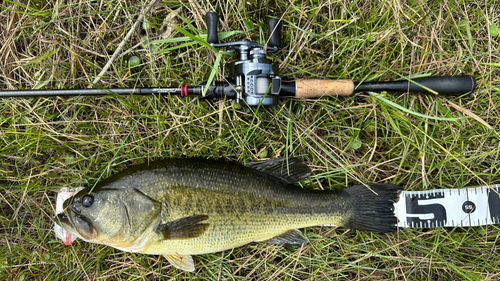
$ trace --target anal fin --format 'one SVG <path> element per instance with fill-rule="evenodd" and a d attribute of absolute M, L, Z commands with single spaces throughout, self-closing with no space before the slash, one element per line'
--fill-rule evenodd
<path fill-rule="evenodd" d="M 267 243 L 278 245 L 281 245 L 299 247 L 309 243 L 309 240 L 300 231 L 296 229 L 292 229 L 282 234 L 268 240 L 267 239 Z"/>
<path fill-rule="evenodd" d="M 164 255 L 164 256 L 173 266 L 177 268 L 185 271 L 192 272 L 195 270 L 194 262 L 192 256 L 188 255 L 181 255 L 176 254 L 172 255 Z"/>

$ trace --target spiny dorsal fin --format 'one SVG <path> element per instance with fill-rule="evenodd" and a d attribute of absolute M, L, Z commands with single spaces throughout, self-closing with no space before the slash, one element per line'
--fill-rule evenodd
<path fill-rule="evenodd" d="M 298 158 L 277 158 L 269 160 L 254 162 L 250 162 L 245 165 L 248 167 L 250 167 L 274 176 L 278 177 L 282 179 L 289 184 L 293 184 L 303 180 L 307 178 L 311 173 L 310 168 L 303 162 Z"/>
<path fill-rule="evenodd" d="M 164 240 L 168 240 L 185 239 L 195 238 L 201 235 L 208 229 L 209 225 L 208 223 L 200 223 L 208 219 L 208 215 L 193 215 L 195 216 L 186 217 L 164 224 L 159 225 L 155 230 L 163 235 Z"/>
<path fill-rule="evenodd" d="M 194 262 L 192 256 L 188 255 L 181 255 L 176 254 L 172 255 L 164 255 L 164 256 L 173 266 L 177 268 L 185 271 L 192 272 L 195 270 Z"/>
<path fill-rule="evenodd" d="M 309 243 L 309 241 L 300 231 L 296 229 L 292 229 L 267 241 L 268 244 L 282 245 L 298 247 Z"/>

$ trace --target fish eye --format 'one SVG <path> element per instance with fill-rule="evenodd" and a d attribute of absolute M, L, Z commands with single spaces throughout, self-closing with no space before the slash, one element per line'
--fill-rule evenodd
<path fill-rule="evenodd" d="M 93 196 L 89 195 L 85 195 L 86 196 L 83 196 L 81 205 L 87 208 L 90 207 L 91 207 L 94 201 L 94 200 Z"/>

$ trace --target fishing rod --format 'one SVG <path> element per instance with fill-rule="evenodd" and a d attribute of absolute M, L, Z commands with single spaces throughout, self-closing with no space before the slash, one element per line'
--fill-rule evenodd
<path fill-rule="evenodd" d="M 277 104 L 279 98 L 283 97 L 306 98 L 316 98 L 324 96 L 349 96 L 357 93 L 371 91 L 382 91 L 420 93 L 430 93 L 442 95 L 461 95 L 473 92 L 476 86 L 475 78 L 469 75 L 455 76 L 438 76 L 399 81 L 379 82 L 355 82 L 349 79 L 335 80 L 307 79 L 300 79 L 292 81 L 283 81 L 279 74 L 277 65 L 271 63 L 266 57 L 268 52 L 278 50 L 281 44 L 281 22 L 277 19 L 271 18 L 268 23 L 269 33 L 268 44 L 264 45 L 256 43 L 246 39 L 238 41 L 225 43 L 219 43 L 217 31 L 218 14 L 214 12 L 208 12 L 205 16 L 205 21 L 207 25 L 207 41 L 213 48 L 228 48 L 228 51 L 235 54 L 237 59 L 229 64 L 230 74 L 228 79 L 224 81 L 216 81 L 209 84 L 192 86 L 184 84 L 174 88 L 121 88 L 99 89 L 68 89 L 46 90 L 10 90 L 0 91 L 0 97 L 77 96 L 92 96 L 113 94 L 120 95 L 153 95 L 162 94 L 179 95 L 183 97 L 192 96 L 200 96 L 205 99 L 215 99 L 222 98 L 235 99 L 237 103 L 243 103 L 249 106 L 257 106 L 261 104 L 265 106 L 271 106 Z"/>

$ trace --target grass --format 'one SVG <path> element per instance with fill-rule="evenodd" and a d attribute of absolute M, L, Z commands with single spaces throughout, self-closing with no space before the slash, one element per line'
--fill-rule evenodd
<path fill-rule="evenodd" d="M 369 94 L 361 94 L 346 98 L 324 98 L 304 101 L 284 100 L 273 108 L 245 109 L 231 101 L 205 101 L 195 98 L 157 96 L 0 99 L 0 280 L 180 280 L 191 279 L 236 280 L 498 280 L 500 272 L 498 242 L 500 235 L 498 226 L 470 228 L 406 229 L 385 235 L 323 227 L 302 230 L 312 243 L 299 249 L 254 243 L 228 252 L 195 256 L 196 273 L 185 273 L 175 269 L 162 257 L 120 252 L 112 248 L 79 241 L 69 248 L 58 241 L 52 232 L 56 191 L 63 186 L 88 186 L 131 165 L 165 157 L 199 157 L 228 159 L 241 162 L 283 156 L 302 157 L 312 168 L 315 174 L 304 184 L 311 188 L 334 189 L 361 182 L 391 182 L 410 190 L 457 188 L 499 183 L 500 69 L 500 40 L 489 35 L 489 24 L 500 25 L 499 5 L 497 1 L 272 1 L 230 1 L 213 8 L 211 1 L 161 1 L 147 16 L 151 28 L 142 25 L 98 85 L 104 87 L 176 86 L 181 83 L 200 84 L 210 77 L 217 54 L 203 45 L 188 41 L 146 44 L 160 39 L 184 37 L 183 33 L 205 34 L 203 13 L 215 9 L 223 17 L 222 31 L 241 31 L 225 40 L 248 38 L 261 43 L 266 37 L 268 16 L 283 17 L 282 50 L 271 54 L 283 78 L 349 78 L 359 81 L 391 80 L 410 75 L 432 74 L 437 75 L 473 74 L 479 82 L 476 96 L 450 97 L 381 93 L 382 97 L 397 104 L 393 106 Z M 0 89 L 87 88 L 102 68 L 149 1 L 71 1 L 15 0 L 0 3 Z M 133 54 L 142 58 L 139 66 L 130 68 L 127 61 Z M 221 80 L 228 74 L 228 68 L 219 68 L 214 79 Z M 429 116 L 456 120 L 439 120 L 418 116 L 407 111 Z M 174 10 L 177 14 L 171 22 L 164 21 Z M 465 115 L 467 111 L 476 114 L 476 119 Z M 232 59 L 224 55 L 222 64 Z M 480 118 L 493 129 L 482 124 Z"/>

